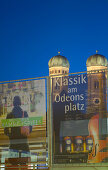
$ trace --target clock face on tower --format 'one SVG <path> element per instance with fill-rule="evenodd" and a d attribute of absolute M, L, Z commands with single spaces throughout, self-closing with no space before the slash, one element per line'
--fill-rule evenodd
<path fill-rule="evenodd" d="M 93 102 L 95 105 L 99 105 L 101 101 L 100 102 L 100 98 L 94 98 Z"/>

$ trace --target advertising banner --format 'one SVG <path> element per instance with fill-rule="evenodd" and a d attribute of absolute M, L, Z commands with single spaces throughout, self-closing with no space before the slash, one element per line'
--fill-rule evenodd
<path fill-rule="evenodd" d="M 52 97 L 53 131 L 53 143 L 52 147 L 53 151 L 53 164 L 62 163 L 91 163 L 108 162 L 107 133 L 108 133 L 107 128 L 107 99 L 106 76 L 105 72 L 97 72 L 99 73 L 81 74 L 77 74 L 66 76 L 59 76 L 51 78 L 52 84 Z"/>
<path fill-rule="evenodd" d="M 6 83 L 4 84 L 0 84 L 0 161 L 1 163 L 14 164 L 25 164 L 31 162 L 37 162 L 40 156 L 44 155 L 44 159 L 46 159 L 45 155 L 46 153 L 46 147 L 45 149 L 46 141 L 46 108 L 45 83 L 45 79 L 38 79 L 40 80 L 25 81 Z"/>

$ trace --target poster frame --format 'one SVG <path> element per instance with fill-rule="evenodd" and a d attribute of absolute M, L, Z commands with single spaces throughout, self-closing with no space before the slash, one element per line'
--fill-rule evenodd
<path fill-rule="evenodd" d="M 49 100 L 50 104 L 49 103 L 50 107 L 50 111 L 49 109 L 50 114 L 50 118 L 49 116 L 50 121 L 49 122 L 51 123 L 49 123 L 51 134 L 50 140 L 51 146 L 49 149 L 49 150 L 51 153 L 51 158 L 50 165 L 52 170 L 58 168 L 74 167 L 108 167 L 108 162 L 102 163 L 103 162 L 99 163 L 66 163 L 68 164 L 64 163 L 59 163 L 61 164 L 57 163 L 58 164 L 53 163 L 53 158 L 54 160 L 53 153 L 53 117 L 52 102 L 52 97 L 51 99 L 52 92 L 50 88 L 50 93 L 49 97 L 50 101 Z M 108 87 L 108 69 L 103 69 L 105 70 L 100 69 L 102 70 L 97 70 L 89 71 L 79 72 L 64 74 L 54 75 L 50 75 L 49 78 L 50 79 L 49 84 L 51 85 L 49 85 L 51 89 L 52 81 L 51 83 L 52 78 L 56 77 L 57 75 L 57 77 L 64 76 L 70 76 L 80 74 L 85 74 L 83 73 L 89 74 L 101 72 L 107 72 L 107 87 Z M 108 98 L 107 100 L 107 106 L 108 104 Z M 108 132 L 107 131 L 107 136 L 108 136 Z M 108 92 L 108 88 L 107 88 L 107 92 Z M 108 141 L 108 137 L 107 138 Z M 108 121 L 108 118 L 107 119 Z"/>
<path fill-rule="evenodd" d="M 0 84 L 17 83 L 27 81 L 41 80 L 44 79 L 45 81 L 45 99 L 46 101 L 45 100 L 46 104 L 46 109 L 45 107 L 46 111 L 46 115 L 48 118 L 48 109 L 47 105 L 48 107 L 49 96 L 46 94 L 48 94 L 48 90 L 47 85 L 48 76 L 45 76 L 41 77 L 30 78 L 24 79 L 13 80 L 5 81 L 0 81 Z M 48 138 L 47 140 L 48 136 L 48 131 L 46 131 L 45 144 L 46 142 L 46 152 L 49 152 L 49 148 L 47 147 L 48 143 Z M 35 166 L 35 168 L 37 163 L 38 165 L 38 162 L 33 162 L 33 163 L 31 161 L 31 164 L 33 164 L 33 167 Z M 1 163 L 0 167 L 4 167 L 5 165 L 5 163 Z M 48 159 L 44 162 L 43 163 L 43 164 L 47 164 L 48 166 Z M 46 123 L 46 128 L 47 128 L 47 124 Z M 42 164 L 41 162 L 40 165 Z M 45 129 L 47 130 L 49 129 Z M 30 166 L 32 167 L 32 165 Z M 35 163 L 35 165 L 34 164 Z"/>

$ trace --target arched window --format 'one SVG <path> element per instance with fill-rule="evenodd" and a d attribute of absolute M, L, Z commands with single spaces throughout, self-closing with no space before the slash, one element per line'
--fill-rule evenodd
<path fill-rule="evenodd" d="M 95 81 L 94 84 L 94 88 L 97 89 L 99 88 L 99 81 Z"/>

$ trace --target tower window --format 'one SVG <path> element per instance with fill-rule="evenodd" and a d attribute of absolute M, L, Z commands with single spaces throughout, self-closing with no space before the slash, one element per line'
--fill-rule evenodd
<path fill-rule="evenodd" d="M 58 70 L 58 73 L 60 73 L 60 70 Z"/>
<path fill-rule="evenodd" d="M 97 89 L 99 88 L 99 81 L 95 81 L 94 84 L 94 88 Z"/>
<path fill-rule="evenodd" d="M 64 73 L 64 70 L 61 72 Z"/>

